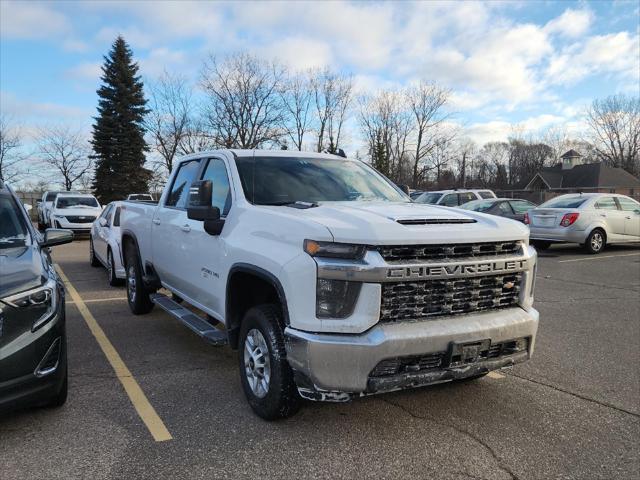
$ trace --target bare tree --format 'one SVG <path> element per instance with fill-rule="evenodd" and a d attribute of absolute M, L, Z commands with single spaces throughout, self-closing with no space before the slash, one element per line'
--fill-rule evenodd
<path fill-rule="evenodd" d="M 10 119 L 4 115 L 0 115 L 0 181 L 9 182 L 15 180 L 25 172 L 20 168 L 24 158 L 20 153 L 20 149 L 22 146 L 22 138 L 17 128 L 11 125 Z"/>
<path fill-rule="evenodd" d="M 413 157 L 413 177 L 412 182 L 415 187 L 421 182 L 424 171 L 420 166 L 433 149 L 438 148 L 444 144 L 448 145 L 453 137 L 445 139 L 439 138 L 444 132 L 439 127 L 451 115 L 444 110 L 450 95 L 450 91 L 433 84 L 421 82 L 418 86 L 410 89 L 406 94 L 408 101 L 409 107 L 414 117 L 415 127 L 415 141 Z"/>
<path fill-rule="evenodd" d="M 470 138 L 461 138 L 456 143 L 455 148 L 455 152 L 458 174 L 458 183 L 461 188 L 466 188 L 470 176 L 472 180 L 475 170 L 474 163 L 477 147 L 475 143 Z"/>
<path fill-rule="evenodd" d="M 311 80 L 308 75 L 296 73 L 287 80 L 281 92 L 282 100 L 285 111 L 285 116 L 284 121 L 286 134 L 291 140 L 298 151 L 302 151 L 304 138 L 311 128 L 311 105 L 312 99 Z"/>
<path fill-rule="evenodd" d="M 344 126 L 353 97 L 353 78 L 333 72 L 326 68 L 322 70 L 316 70 L 311 73 L 311 85 L 313 92 L 313 99 L 316 113 L 315 126 L 317 135 L 316 150 L 320 152 L 326 150 L 334 153 L 339 148 Z"/>
<path fill-rule="evenodd" d="M 256 148 L 269 144 L 278 143 L 283 134 L 281 129 L 283 114 L 283 108 L 280 93 L 285 74 L 284 70 L 278 63 L 268 63 L 246 53 L 242 53 L 228 56 L 222 61 L 211 55 L 205 62 L 201 74 L 201 85 L 208 97 L 205 109 L 207 122 L 216 145 L 228 148 Z"/>
<path fill-rule="evenodd" d="M 61 176 L 65 190 L 70 191 L 74 183 L 83 177 L 91 168 L 91 163 L 89 156 L 88 143 L 80 131 L 76 131 L 64 126 L 54 126 L 41 129 L 38 134 L 37 141 L 39 154 L 43 162 L 55 168 Z"/>
<path fill-rule="evenodd" d="M 634 175 L 640 175 L 640 97 L 634 97 L 620 94 L 601 99 L 594 100 L 591 106 L 586 113 L 586 120 L 591 132 L 594 145 L 598 153 L 610 166 L 623 168 Z"/>
<path fill-rule="evenodd" d="M 150 113 L 146 116 L 145 125 L 153 140 L 152 144 L 162 159 L 162 163 L 167 172 L 171 172 L 174 158 L 179 151 L 179 147 L 187 134 L 190 120 L 192 92 L 184 76 L 168 74 L 166 71 L 150 89 Z"/>
<path fill-rule="evenodd" d="M 178 146 L 179 153 L 184 155 L 202 151 L 215 149 L 217 145 L 213 136 L 213 135 L 208 132 L 206 126 L 206 120 L 201 117 L 192 117 L 186 127 L 184 134 L 180 143 Z"/>

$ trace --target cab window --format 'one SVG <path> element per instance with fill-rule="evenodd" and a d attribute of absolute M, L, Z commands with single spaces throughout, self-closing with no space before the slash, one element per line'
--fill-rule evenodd
<path fill-rule="evenodd" d="M 462 205 L 466 203 L 477 199 L 475 195 L 476 194 L 470 193 L 472 192 L 468 192 L 466 193 L 460 193 L 459 196 L 459 205 Z"/>
<path fill-rule="evenodd" d="M 606 197 L 600 199 L 596 202 L 595 206 L 597 209 L 612 210 L 618 210 L 618 208 L 616 203 L 613 197 Z"/>
<path fill-rule="evenodd" d="M 458 194 L 449 194 L 445 196 L 440 204 L 446 206 L 456 206 L 459 204 L 458 201 Z"/>
<path fill-rule="evenodd" d="M 186 208 L 190 188 L 191 184 L 195 178 L 200 164 L 200 160 L 192 160 L 181 163 L 177 173 L 175 176 L 170 190 L 165 201 L 165 206 L 182 209 Z"/>
<path fill-rule="evenodd" d="M 225 216 L 229 211 L 231 203 L 230 187 L 226 168 L 224 162 L 219 159 L 210 159 L 202 176 L 202 180 L 210 180 L 212 183 L 212 206 L 219 208 L 221 216 Z"/>
<path fill-rule="evenodd" d="M 487 199 L 496 198 L 494 194 L 490 191 L 479 191 L 478 193 L 481 198 L 483 199 Z"/>

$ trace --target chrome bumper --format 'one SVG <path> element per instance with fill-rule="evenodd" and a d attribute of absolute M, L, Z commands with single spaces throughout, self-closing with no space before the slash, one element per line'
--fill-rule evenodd
<path fill-rule="evenodd" d="M 304 332 L 287 327 L 285 331 L 287 358 L 297 377 L 305 380 L 313 390 L 320 393 L 324 400 L 341 400 L 339 393 L 355 394 L 396 389 L 462 378 L 527 360 L 533 352 L 539 317 L 535 309 L 512 308 L 481 313 L 438 318 L 434 320 L 378 324 L 363 334 L 321 334 Z M 408 377 L 399 378 L 392 382 L 371 384 L 369 376 L 376 365 L 382 360 L 402 356 L 425 354 L 447 351 L 452 342 L 471 342 L 488 339 L 493 343 L 508 341 L 522 337 L 530 338 L 529 351 L 496 361 L 479 362 L 468 366 L 439 370 L 437 375 L 430 374 L 416 381 L 406 381 Z"/>

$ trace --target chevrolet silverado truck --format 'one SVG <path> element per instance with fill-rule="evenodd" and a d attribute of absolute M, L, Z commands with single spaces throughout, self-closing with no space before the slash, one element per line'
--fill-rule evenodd
<path fill-rule="evenodd" d="M 325 154 L 283 151 L 225 150 L 188 155 L 178 162 L 157 205 L 123 201 L 121 217 L 121 239 L 129 306 L 134 314 L 146 314 L 157 304 L 213 345 L 227 345 L 237 350 L 241 383 L 250 407 L 267 420 L 289 416 L 299 408 L 301 399 L 341 402 L 365 395 L 477 377 L 528 360 L 533 352 L 539 315 L 532 306 L 537 253 L 529 244 L 527 227 L 519 222 L 475 212 L 414 203 L 386 178 L 361 161 Z"/>

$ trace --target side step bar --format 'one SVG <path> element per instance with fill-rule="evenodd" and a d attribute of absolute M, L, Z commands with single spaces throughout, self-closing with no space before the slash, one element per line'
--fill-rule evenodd
<path fill-rule="evenodd" d="M 170 298 L 162 294 L 153 294 L 149 297 L 155 304 L 176 318 L 187 327 L 199 336 L 204 340 L 213 345 L 220 346 L 228 343 L 228 338 L 226 332 L 218 329 L 203 319 Z"/>

